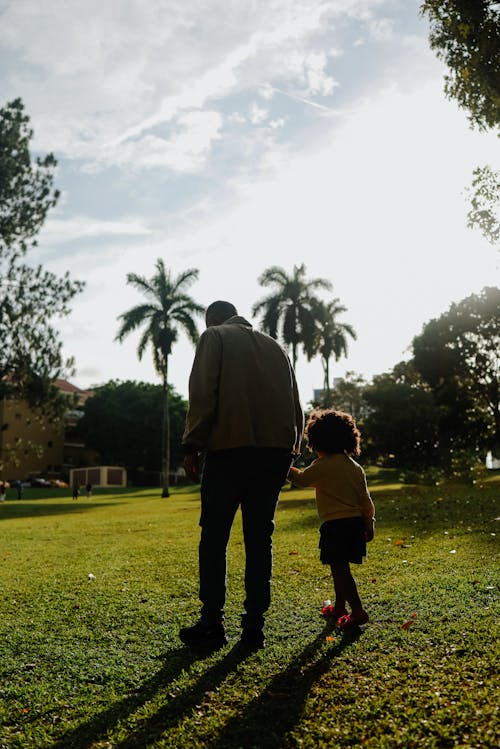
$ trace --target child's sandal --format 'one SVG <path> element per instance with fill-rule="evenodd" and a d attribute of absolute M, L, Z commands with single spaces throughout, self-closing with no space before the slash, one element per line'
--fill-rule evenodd
<path fill-rule="evenodd" d="M 333 605 L 329 605 L 322 608 L 321 612 L 324 617 L 330 620 L 333 620 L 336 624 L 339 619 L 344 617 L 347 615 L 347 611 L 345 608 L 341 609 L 336 609 Z"/>
<path fill-rule="evenodd" d="M 366 611 L 362 610 L 355 614 L 346 615 L 341 617 L 337 622 L 337 626 L 341 629 L 348 629 L 356 627 L 365 624 L 369 621 L 369 617 Z"/>

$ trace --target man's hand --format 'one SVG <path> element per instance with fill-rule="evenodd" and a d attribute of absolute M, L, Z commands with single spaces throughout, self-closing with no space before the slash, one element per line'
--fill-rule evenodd
<path fill-rule="evenodd" d="M 374 537 L 374 519 L 369 519 L 365 518 L 365 541 L 368 542 L 372 541 Z"/>
<path fill-rule="evenodd" d="M 190 454 L 186 454 L 184 457 L 184 467 L 187 477 L 197 483 L 199 480 L 199 461 L 197 452 Z"/>

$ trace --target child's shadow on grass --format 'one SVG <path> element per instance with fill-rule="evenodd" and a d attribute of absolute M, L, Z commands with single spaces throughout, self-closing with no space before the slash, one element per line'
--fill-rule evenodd
<path fill-rule="evenodd" d="M 168 658 L 163 667 L 134 694 L 114 704 L 110 708 L 67 732 L 51 745 L 51 749 L 87 749 L 105 738 L 107 733 L 155 697 L 156 693 L 175 681 L 183 671 L 187 670 L 196 662 L 213 654 L 209 652 L 190 651 L 183 647 L 168 654 Z M 114 746 L 129 747 L 146 746 L 171 726 L 175 725 L 199 703 L 203 700 L 205 693 L 223 680 L 249 654 L 235 647 L 204 673 L 193 688 L 181 692 L 158 710 L 154 716 L 135 726 L 127 738 Z"/>

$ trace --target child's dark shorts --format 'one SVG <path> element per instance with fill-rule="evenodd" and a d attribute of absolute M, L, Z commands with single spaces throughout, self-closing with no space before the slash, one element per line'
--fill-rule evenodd
<path fill-rule="evenodd" d="M 326 521 L 321 525 L 319 546 L 320 552 L 320 559 L 323 564 L 329 564 L 341 562 L 348 562 L 361 564 L 363 557 L 366 557 L 365 523 L 362 517 L 353 517 Z"/>

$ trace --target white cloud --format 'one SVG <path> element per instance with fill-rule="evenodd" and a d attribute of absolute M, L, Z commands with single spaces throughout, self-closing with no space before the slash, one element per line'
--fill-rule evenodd
<path fill-rule="evenodd" d="M 174 0 L 131 0 L 125 5 L 119 0 L 89 0 L 83 5 L 77 0 L 25 0 L 18 2 L 9 1 L 3 9 L 0 27 L 0 43 L 20 63 L 16 73 L 6 84 L 25 99 L 35 127 L 37 148 L 70 158 L 101 162 L 104 150 L 113 154 L 115 145 L 140 140 L 142 145 L 129 147 L 126 162 L 135 157 L 137 166 L 156 164 L 191 171 L 201 162 L 187 150 L 176 162 L 169 144 L 162 144 L 151 130 L 167 123 L 180 123 L 189 112 L 215 108 L 211 102 L 242 92 L 271 91 L 269 78 L 291 87 L 298 96 L 329 95 L 336 84 L 325 68 L 325 53 L 316 49 L 318 43 L 331 51 L 332 29 L 338 18 L 368 14 L 380 4 L 380 0 L 273 0 L 228 4 L 226 0 L 194 0 L 181 4 Z"/>
<path fill-rule="evenodd" d="M 319 94 L 325 96 L 331 94 L 333 90 L 338 84 L 332 77 L 327 75 L 325 70 L 327 61 L 326 53 L 310 53 L 306 59 L 306 77 L 308 85 L 308 91 L 312 94 Z"/>
<path fill-rule="evenodd" d="M 286 118 L 282 117 L 279 117 L 279 118 L 271 120 L 269 123 L 269 127 L 272 129 L 280 129 L 285 126 L 286 122 Z"/>
<path fill-rule="evenodd" d="M 103 165 L 117 164 L 124 167 L 141 168 L 161 167 L 181 172 L 194 172 L 202 167 L 214 141 L 220 138 L 222 116 L 216 111 L 192 111 L 184 114 L 175 121 L 173 134 L 167 138 L 156 135 L 144 135 L 137 139 L 115 143 L 102 150 L 99 161 Z"/>
<path fill-rule="evenodd" d="M 226 121 L 230 124 L 234 124 L 239 125 L 243 124 L 247 122 L 247 118 L 244 116 L 239 112 L 234 112 L 226 118 Z"/>
<path fill-rule="evenodd" d="M 99 220 L 89 216 L 79 216 L 70 218 L 49 218 L 44 226 L 40 236 L 40 243 L 47 246 L 64 243 L 82 239 L 114 237 L 138 237 L 150 235 L 152 231 L 140 219 L 119 221 Z"/>
<path fill-rule="evenodd" d="M 393 39 L 395 34 L 394 25 L 394 20 L 389 18 L 377 18 L 369 21 L 368 26 L 370 35 L 377 41 L 382 42 L 387 42 Z"/>
<path fill-rule="evenodd" d="M 259 94 L 266 100 L 268 100 L 268 101 L 272 99 L 274 95 L 274 90 L 272 86 L 267 82 L 265 84 L 261 86 L 259 90 Z"/>
<path fill-rule="evenodd" d="M 268 110 L 262 108 L 255 102 L 253 102 L 250 107 L 249 116 L 250 121 L 254 124 L 260 124 L 264 122 L 268 117 Z"/>

